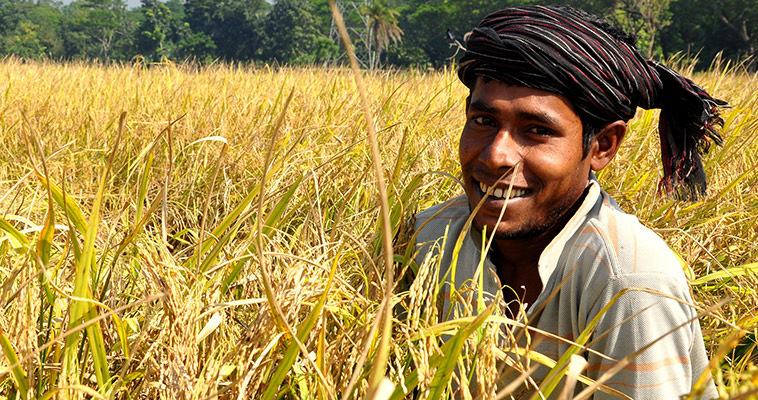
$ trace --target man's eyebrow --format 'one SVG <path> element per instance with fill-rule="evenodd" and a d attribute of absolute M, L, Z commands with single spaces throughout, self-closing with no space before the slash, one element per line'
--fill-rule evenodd
<path fill-rule="evenodd" d="M 469 107 L 469 109 L 475 110 L 477 111 L 495 114 L 497 110 L 496 109 L 496 108 L 492 106 L 487 103 L 477 100 L 470 102 Z"/>
<path fill-rule="evenodd" d="M 531 112 L 521 110 L 523 111 L 518 111 L 517 116 L 521 119 L 538 122 L 547 125 L 559 125 L 559 120 L 554 116 L 546 112 Z M 498 110 L 491 105 L 482 101 L 476 100 L 469 103 L 469 109 L 472 110 L 493 114 L 497 114 Z"/>
<path fill-rule="evenodd" d="M 529 120 L 541 123 L 547 125 L 559 125 L 560 123 L 558 119 L 552 115 L 548 113 L 544 112 L 534 112 L 520 111 L 517 116 L 522 119 Z"/>

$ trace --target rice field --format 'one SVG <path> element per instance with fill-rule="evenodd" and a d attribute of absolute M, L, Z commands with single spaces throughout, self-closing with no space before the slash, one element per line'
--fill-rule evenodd
<path fill-rule="evenodd" d="M 408 220 L 416 212 L 463 192 L 454 179 L 459 174 L 457 139 L 463 124 L 465 89 L 451 70 L 367 72 L 363 75 L 371 124 L 376 130 L 380 160 L 373 162 L 367 120 L 350 69 L 259 69 L 238 65 L 119 65 L 35 63 L 11 58 L 0 61 L 0 348 L 0 398 L 332 399 L 367 398 L 446 398 L 457 382 L 453 369 L 475 376 L 462 398 L 507 396 L 498 382 L 498 366 L 508 350 L 496 346 L 499 325 L 486 315 L 443 326 L 435 311 L 436 270 L 411 263 Z M 602 186 L 630 213 L 658 232 L 685 262 L 696 300 L 704 311 L 701 321 L 717 387 L 723 398 L 748 398 L 758 392 L 756 329 L 758 325 L 758 189 L 758 76 L 718 63 L 707 73 L 685 73 L 714 95 L 733 105 L 724 113 L 724 147 L 713 147 L 705 162 L 709 177 L 709 198 L 693 205 L 658 197 L 660 175 L 656 111 L 638 111 L 616 161 L 598 176 Z M 384 173 L 394 268 L 386 268 L 375 166 Z M 409 316 L 382 323 L 383 311 L 401 304 L 411 309 Z M 458 348 L 445 345 L 439 336 L 444 332 L 469 336 Z M 386 283 L 390 270 L 397 287 L 388 292 Z"/>

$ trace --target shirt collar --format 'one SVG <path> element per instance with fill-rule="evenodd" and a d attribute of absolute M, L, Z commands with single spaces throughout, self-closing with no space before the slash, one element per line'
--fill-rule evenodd
<path fill-rule="evenodd" d="M 540 256 L 538 264 L 538 269 L 542 285 L 544 291 L 547 286 L 548 280 L 556 268 L 559 259 L 564 249 L 567 242 L 575 233 L 579 229 L 583 226 L 587 216 L 596 204 L 601 192 L 599 185 L 593 173 L 590 178 L 589 188 L 588 192 L 579 208 L 562 229 L 545 248 Z"/>

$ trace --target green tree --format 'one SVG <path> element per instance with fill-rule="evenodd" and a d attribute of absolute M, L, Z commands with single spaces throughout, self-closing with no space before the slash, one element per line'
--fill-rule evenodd
<path fill-rule="evenodd" d="M 369 48 L 369 64 L 372 69 L 377 68 L 380 63 L 380 58 L 382 53 L 391 42 L 396 43 L 401 41 L 403 31 L 399 28 L 397 16 L 399 15 L 399 11 L 388 6 L 385 0 L 373 0 L 370 4 L 365 5 L 361 8 L 361 12 L 367 17 L 368 28 L 367 30 L 370 34 L 370 39 L 368 42 L 374 45 L 373 51 Z"/>
<path fill-rule="evenodd" d="M 385 19 L 380 8 L 374 6 L 373 0 L 337 0 L 336 4 L 342 15 L 352 42 L 354 46 L 354 50 L 359 63 L 368 68 L 376 66 L 375 61 L 378 61 L 376 50 L 377 49 L 370 14 L 378 16 L 380 21 Z M 340 50 L 341 46 L 337 28 L 332 17 L 332 13 L 327 0 L 306 0 L 317 21 L 316 28 L 323 35 L 329 38 Z M 389 19 L 394 19 L 396 27 L 400 17 L 399 11 L 386 1 L 394 0 L 380 0 L 381 5 L 385 8 L 396 10 Z M 395 40 L 391 39 L 387 43 L 383 43 L 381 53 L 385 52 Z M 343 51 L 335 60 L 345 60 Z M 402 32 L 398 25 L 397 29 Z"/>
<path fill-rule="evenodd" d="M 185 4 L 185 20 L 188 24 L 193 34 L 184 42 L 185 50 L 189 47 L 199 50 L 209 51 L 213 49 L 217 57 L 229 60 L 250 60 L 254 58 L 260 39 L 260 33 L 263 17 L 269 7 L 268 3 L 264 0 L 187 0 Z"/>
<path fill-rule="evenodd" d="M 48 1 L 33 2 L 20 0 L 0 0 L 0 52 L 28 58 L 35 58 L 45 56 L 59 57 L 63 55 L 63 49 L 62 42 L 58 34 L 62 15 L 59 9 Z"/>
<path fill-rule="evenodd" d="M 63 16 L 59 6 L 51 0 L 47 1 L 37 1 L 34 7 L 32 7 L 27 15 L 30 22 L 36 25 L 36 34 L 41 44 L 44 48 L 44 55 L 58 58 L 65 56 L 63 42 L 61 35 Z"/>
<path fill-rule="evenodd" d="M 638 45 L 649 58 L 655 56 L 658 37 L 661 31 L 671 23 L 671 14 L 669 10 L 671 0 L 620 0 L 613 15 L 616 23 L 622 27 L 626 32 L 633 33 L 638 36 Z"/>
<path fill-rule="evenodd" d="M 133 29 L 132 22 L 129 18 L 126 10 L 126 6 L 123 0 L 75 0 L 66 9 L 67 19 L 64 25 L 65 29 L 64 41 L 67 54 L 73 57 L 96 58 L 107 60 L 126 57 L 124 50 L 131 45 L 131 37 Z M 123 51 L 114 58 L 113 50 L 118 48 Z"/>
<path fill-rule="evenodd" d="M 41 42 L 38 34 L 39 26 L 36 25 L 29 21 L 21 21 L 18 25 L 15 31 L 8 39 L 4 46 L 7 53 L 26 58 L 35 58 L 45 53 L 46 48 Z"/>
<path fill-rule="evenodd" d="M 702 0 L 704 4 L 708 6 L 723 24 L 729 28 L 742 41 L 742 51 L 744 56 L 748 61 L 748 67 L 751 72 L 758 70 L 758 62 L 756 59 L 758 56 L 758 3 L 754 0 Z"/>
<path fill-rule="evenodd" d="M 19 24 L 23 17 L 22 14 L 22 7 L 25 2 L 20 2 L 16 0 L 0 0 L 0 35 L 4 36 L 15 29 Z"/>
<path fill-rule="evenodd" d="M 697 69 L 708 68 L 714 58 L 718 55 L 722 58 L 732 60 L 736 62 L 742 60 L 747 54 L 744 42 L 737 33 L 720 20 L 719 16 L 703 1 L 672 0 L 670 8 L 673 17 L 670 25 L 662 30 L 659 41 L 664 58 L 674 54 L 679 54 L 687 60 L 697 60 Z"/>
<path fill-rule="evenodd" d="M 607 18 L 613 16 L 613 13 L 619 2 L 619 0 L 558 0 L 551 2 L 551 4 L 562 5 L 567 5 L 578 8 L 593 14 Z"/>
<path fill-rule="evenodd" d="M 217 48 L 211 37 L 201 32 L 191 32 L 177 43 L 177 47 L 176 54 L 179 59 L 185 59 L 183 60 L 193 59 L 205 63 L 209 63 L 218 57 L 217 54 Z"/>
<path fill-rule="evenodd" d="M 487 0 L 462 0 L 456 1 L 434 0 L 429 1 L 419 0 L 411 0 L 397 8 L 401 13 L 399 20 L 399 26 L 405 33 L 403 44 L 406 55 L 414 55 L 413 58 L 418 59 L 419 50 L 426 55 L 426 61 L 423 65 L 438 67 L 451 63 L 453 57 L 457 55 L 457 48 L 452 46 L 448 37 L 448 32 L 461 42 L 464 34 L 472 29 L 489 13 L 502 8 L 529 3 L 528 1 L 509 0 L 494 2 Z"/>
<path fill-rule="evenodd" d="M 316 26 L 321 33 L 328 36 L 334 27 L 334 23 L 331 10 L 327 0 L 308 0 L 309 7 L 313 12 L 314 17 L 316 17 L 317 24 Z M 342 1 L 337 1 L 338 6 L 344 6 L 344 0 Z M 343 18 L 347 19 L 348 15 L 343 15 Z"/>
<path fill-rule="evenodd" d="M 313 14 L 311 4 L 303 0 L 278 0 L 265 20 L 264 27 L 265 34 L 261 40 L 261 57 L 266 61 L 287 64 L 308 64 L 327 61 L 337 54 L 338 48 L 334 42 L 318 30 L 318 20 Z"/>
<path fill-rule="evenodd" d="M 184 21 L 184 5 L 177 0 L 170 0 L 165 3 L 158 0 L 142 0 L 142 5 L 139 10 L 141 17 L 137 25 L 137 34 L 136 41 L 137 49 L 146 59 L 156 61 L 164 57 L 171 59 L 177 59 L 179 55 L 178 45 L 190 34 L 189 24 Z"/>
<path fill-rule="evenodd" d="M 671 23 L 671 14 L 669 11 L 670 0 L 639 0 L 637 4 L 645 30 L 648 34 L 647 51 L 647 57 L 652 58 L 655 50 L 657 38 L 661 30 Z"/>
<path fill-rule="evenodd" d="M 6 37 L 3 44 L 4 52 L 26 58 L 35 58 L 45 53 L 46 48 L 40 41 L 38 33 L 39 26 L 38 26 L 27 20 L 22 20 L 17 25 L 12 34 Z"/>

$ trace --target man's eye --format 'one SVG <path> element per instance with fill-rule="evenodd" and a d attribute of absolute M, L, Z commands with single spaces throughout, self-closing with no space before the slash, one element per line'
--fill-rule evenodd
<path fill-rule="evenodd" d="M 529 127 L 528 132 L 531 134 L 541 136 L 550 136 L 554 135 L 554 132 L 550 129 L 545 127 L 539 126 L 535 126 L 530 128 Z"/>
<path fill-rule="evenodd" d="M 472 118 L 472 121 L 478 125 L 492 126 L 494 122 L 491 118 L 484 116 L 476 116 Z"/>

